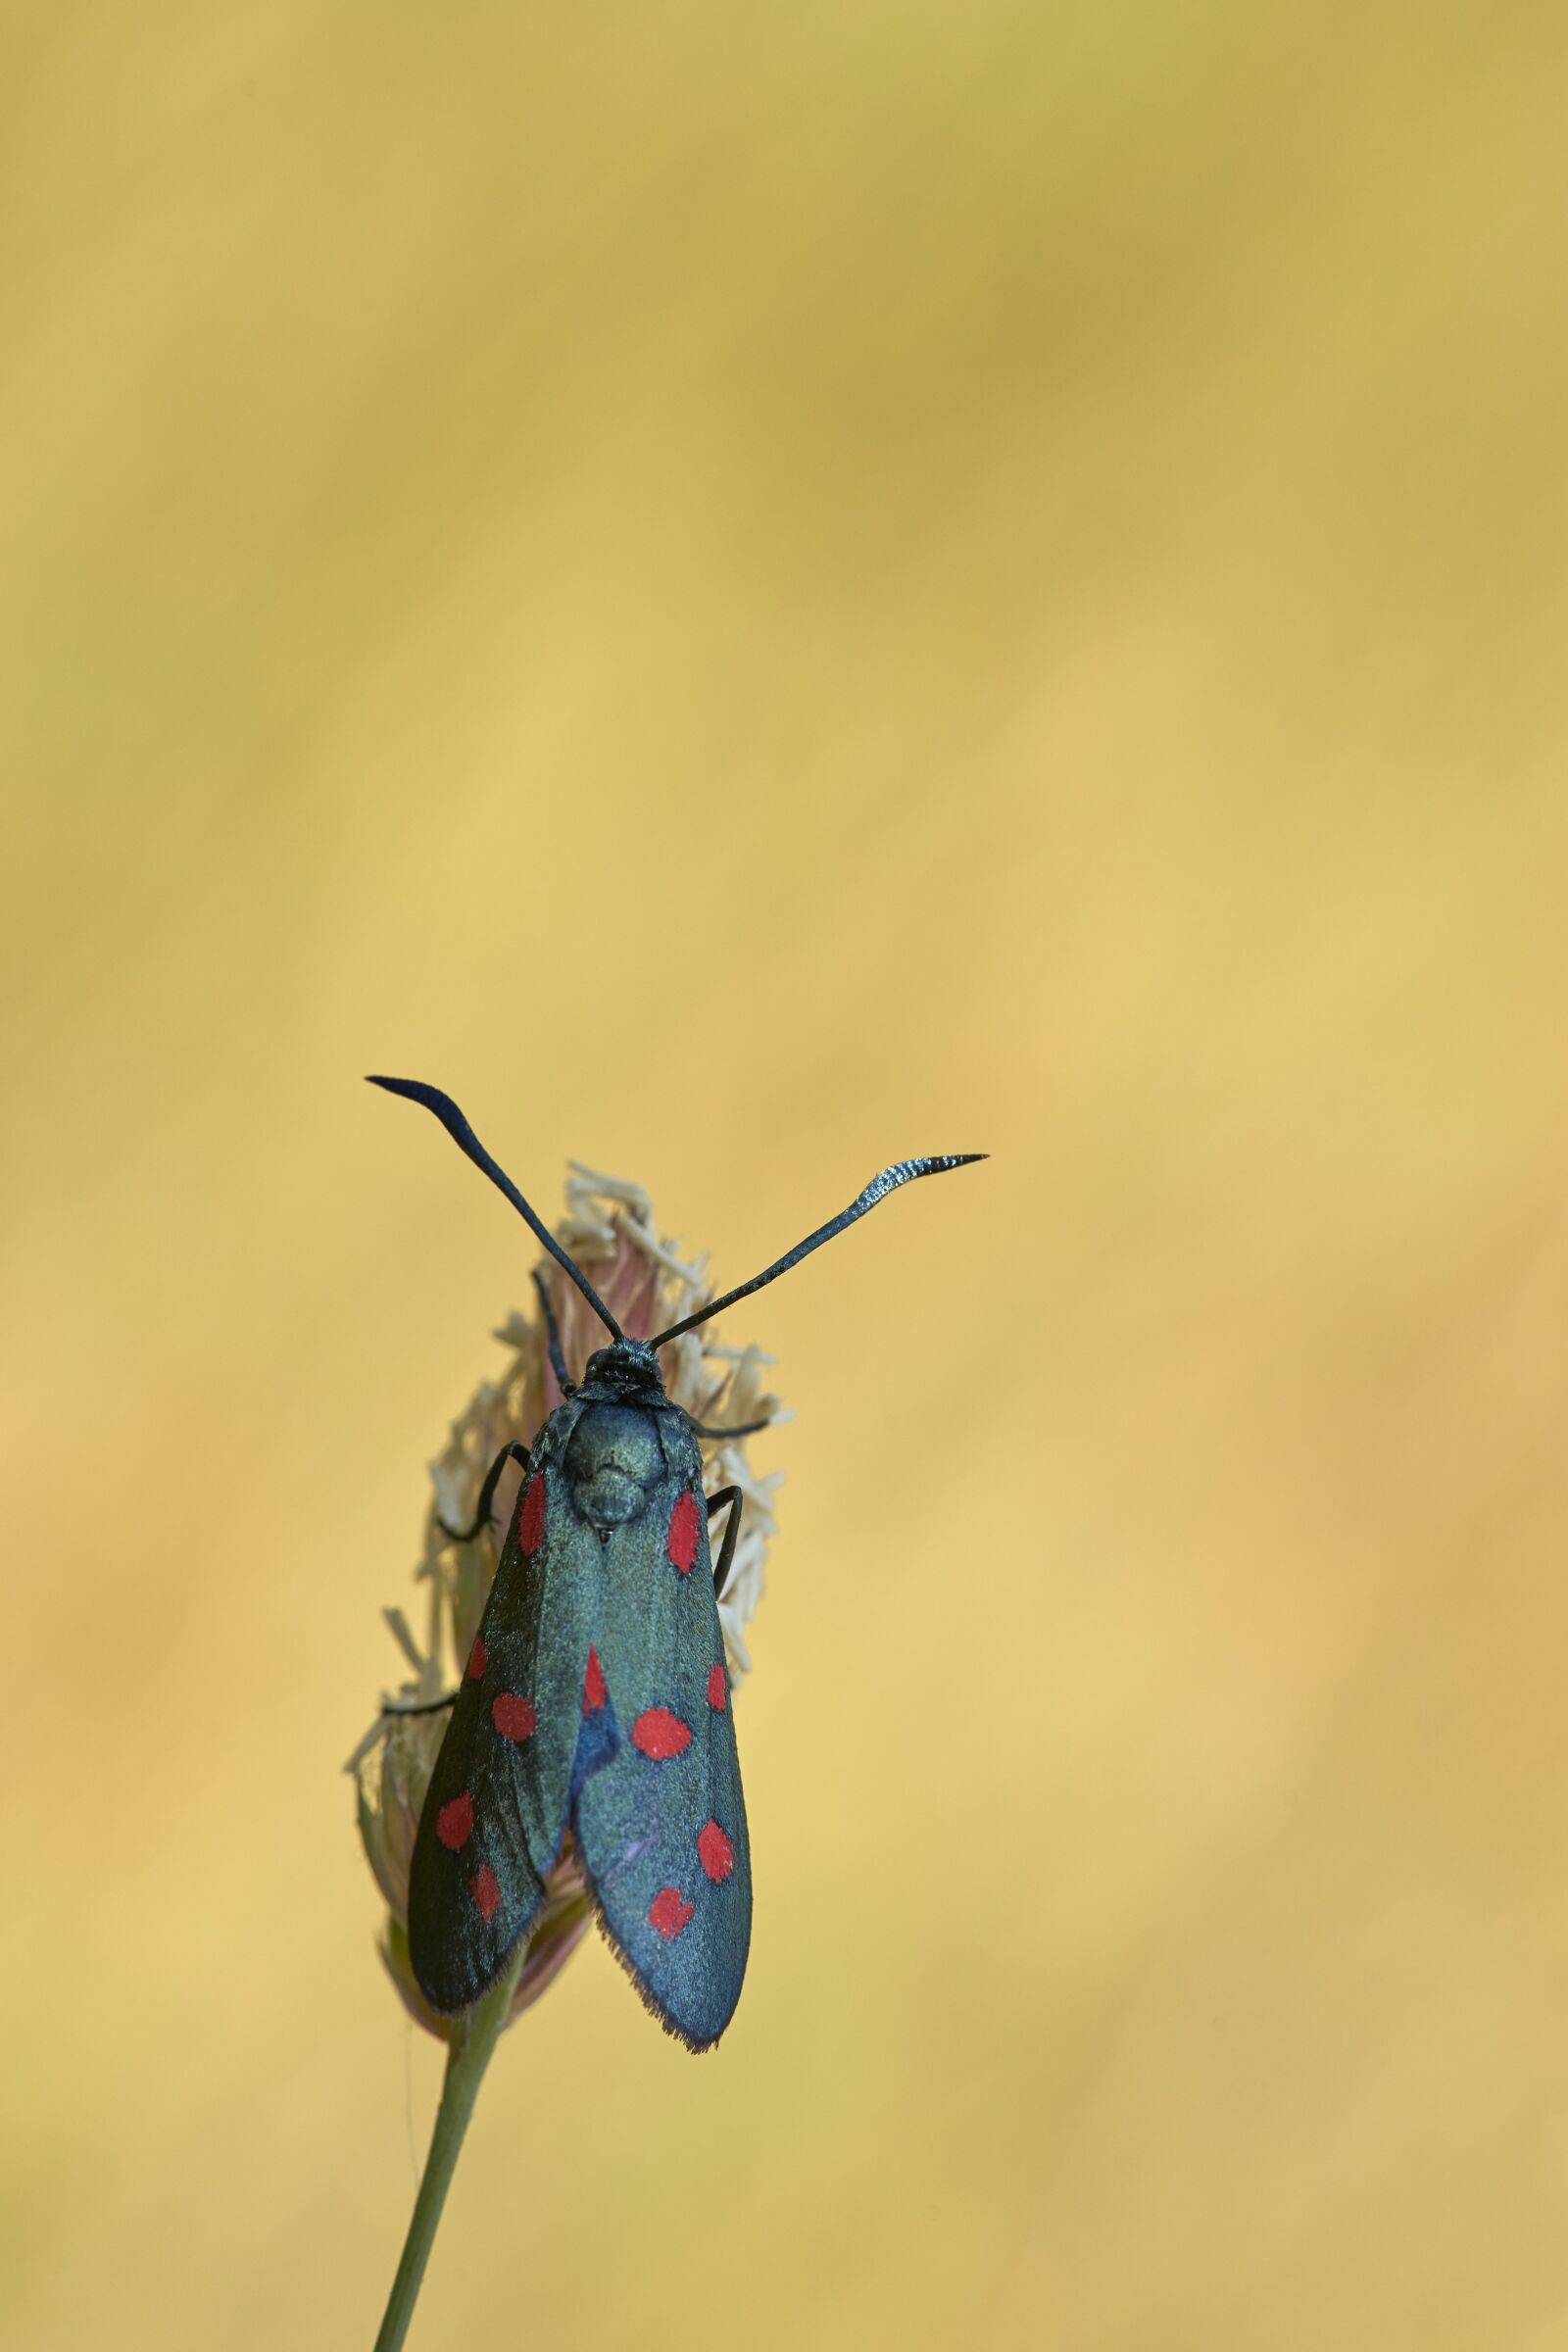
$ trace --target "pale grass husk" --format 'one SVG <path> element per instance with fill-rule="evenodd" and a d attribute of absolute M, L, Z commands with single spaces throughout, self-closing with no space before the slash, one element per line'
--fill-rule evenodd
<path fill-rule="evenodd" d="M 536 1292 L 532 1311 L 514 1310 L 495 1336 L 511 1353 L 499 1376 L 480 1385 L 430 1469 L 432 1493 L 415 1582 L 421 1588 L 418 1634 L 400 1608 L 382 1612 L 409 1669 L 347 1763 L 357 1782 L 359 1830 L 387 1911 L 379 1947 L 388 1972 L 414 2021 L 446 2039 L 453 2022 L 428 2007 L 412 1970 L 407 1939 L 409 1867 L 419 1816 L 447 1720 L 445 1712 L 397 1712 L 437 1700 L 451 1690 L 473 1640 L 492 1584 L 519 1473 L 510 1465 L 496 1494 L 493 1524 L 468 1544 L 454 1543 L 439 1525 L 471 1523 L 485 1471 L 508 1443 L 530 1443 L 562 1397 L 551 1364 Z M 567 1212 L 556 1232 L 628 1336 L 644 1338 L 680 1320 L 712 1294 L 704 1257 L 688 1263 L 657 1229 L 649 1197 L 640 1187 L 571 1162 L 566 1187 Z M 759 1476 L 750 1463 L 747 1438 L 701 1440 L 706 1492 L 736 1485 L 745 1498 L 741 1531 L 719 1613 L 735 1688 L 752 1666 L 745 1636 L 762 1595 L 779 1474 Z M 723 1427 L 790 1418 L 761 1383 L 769 1358 L 755 1348 L 730 1347 L 694 1331 L 671 1343 L 661 1354 L 667 1392 L 696 1420 Z M 531 1935 L 507 2023 L 537 1999 L 579 1942 L 593 1915 L 591 1898 L 569 1840 Z M 547 1255 L 539 1264 L 572 1377 L 607 1336 L 582 1296 Z"/>

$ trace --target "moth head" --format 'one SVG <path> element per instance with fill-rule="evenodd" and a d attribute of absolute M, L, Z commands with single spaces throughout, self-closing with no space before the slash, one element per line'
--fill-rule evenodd
<path fill-rule="evenodd" d="M 655 1351 L 646 1342 L 622 1335 L 610 1346 L 595 1351 L 588 1359 L 581 1390 L 630 1403 L 649 1401 L 663 1396 L 663 1382 Z"/>

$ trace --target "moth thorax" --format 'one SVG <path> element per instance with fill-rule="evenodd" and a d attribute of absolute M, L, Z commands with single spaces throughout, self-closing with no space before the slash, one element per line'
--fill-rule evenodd
<path fill-rule="evenodd" d="M 597 1527 L 619 1525 L 636 1517 L 643 1509 L 649 1493 L 663 1477 L 663 1459 L 653 1413 L 644 1408 L 621 1404 L 589 1404 L 579 1416 L 565 1451 L 564 1468 L 574 1505 L 581 1516 Z"/>

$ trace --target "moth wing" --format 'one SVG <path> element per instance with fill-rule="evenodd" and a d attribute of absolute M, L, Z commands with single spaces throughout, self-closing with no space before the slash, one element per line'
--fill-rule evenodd
<path fill-rule="evenodd" d="M 604 1575 L 596 1538 L 572 1512 L 558 1465 L 536 1465 L 519 1494 L 496 1576 L 431 1779 L 411 1862 L 409 1936 L 414 1972 L 434 2009 L 449 2014 L 469 2006 L 494 1981 L 543 1902 L 545 1876 L 558 1858 L 567 1816 L 587 1657 L 597 1633 Z"/>
<path fill-rule="evenodd" d="M 610 1534 L 605 1546 L 608 1574 L 598 1653 L 620 1740 L 612 1760 L 585 1781 L 576 1803 L 577 1841 L 608 1936 L 648 2002 L 672 2034 L 696 2050 L 712 2045 L 727 2025 L 739 1999 L 748 1955 L 752 1906 L 750 1852 L 723 1642 L 715 1599 L 697 1447 L 687 1440 L 664 1487 L 650 1497 L 648 1513 Z"/>

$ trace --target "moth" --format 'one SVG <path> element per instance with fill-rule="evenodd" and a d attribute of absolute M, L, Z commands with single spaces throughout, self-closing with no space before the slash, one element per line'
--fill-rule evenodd
<path fill-rule="evenodd" d="M 553 1364 L 564 1398 L 529 1446 L 509 1446 L 486 1472 L 472 1527 L 444 1532 L 466 1541 L 485 1523 L 509 1457 L 524 1469 L 493 1586 L 455 1697 L 416 1834 L 411 1868 L 409 1933 L 413 1970 L 433 2008 L 450 2015 L 466 2009 L 495 1982 L 533 1921 L 568 1837 L 580 1858 L 605 1935 L 654 2013 L 691 2050 L 710 2048 L 733 2017 L 745 1976 L 753 1917 L 751 1857 L 718 1606 L 740 1533 L 742 1497 L 736 1487 L 706 1496 L 699 1437 L 751 1433 L 705 1430 L 665 1394 L 658 1351 L 784 1273 L 906 1183 L 985 1157 L 972 1152 L 901 1161 L 879 1172 L 851 1205 L 759 1274 L 647 1342 L 624 1335 L 584 1275 L 479 1141 L 453 1100 L 424 1082 L 374 1076 L 369 1082 L 430 1109 L 462 1150 L 504 1193 L 605 1325 L 610 1338 L 571 1381 L 541 1282 Z M 709 1521 L 725 1514 L 716 1564 L 710 1556 Z"/>

